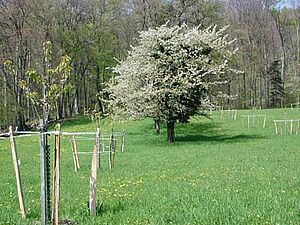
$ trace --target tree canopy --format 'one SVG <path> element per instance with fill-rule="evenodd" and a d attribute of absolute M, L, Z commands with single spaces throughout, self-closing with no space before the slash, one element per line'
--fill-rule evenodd
<path fill-rule="evenodd" d="M 178 26 L 169 26 L 166 24 L 156 28 L 141 32 L 138 41 L 138 45 L 132 48 L 127 58 L 113 69 L 118 75 L 113 81 L 109 88 L 110 96 L 110 106 L 115 114 L 130 118 L 147 117 L 151 117 L 157 120 L 166 122 L 168 129 L 168 142 L 174 142 L 174 126 L 175 122 L 187 122 L 190 117 L 198 113 L 203 113 L 212 96 L 218 92 L 212 92 L 210 88 L 225 82 L 224 75 L 230 69 L 228 63 L 236 51 L 231 51 L 229 45 L 234 41 L 228 41 L 225 33 L 226 27 L 218 30 L 216 26 L 203 29 L 196 27 L 190 28 L 186 25 Z"/>

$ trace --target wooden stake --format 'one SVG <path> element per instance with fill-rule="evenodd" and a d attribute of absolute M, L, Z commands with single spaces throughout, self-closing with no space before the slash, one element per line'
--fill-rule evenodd
<path fill-rule="evenodd" d="M 57 124 L 55 128 L 54 145 L 55 146 L 54 151 L 54 172 L 53 181 L 54 179 L 53 186 L 53 205 L 52 224 L 54 225 L 58 225 L 58 220 L 59 200 L 59 183 L 60 173 L 59 175 L 60 169 L 59 171 L 60 163 L 60 124 Z"/>
<path fill-rule="evenodd" d="M 100 145 L 101 145 L 100 140 L 101 135 L 100 128 L 97 128 L 96 136 L 96 140 L 97 156 L 97 160 L 98 168 L 100 168 L 101 160 Z"/>
<path fill-rule="evenodd" d="M 96 214 L 96 187 L 97 169 L 97 147 L 95 144 L 94 147 L 92 159 L 91 170 L 90 183 L 89 200 L 89 204 L 90 214 L 91 216 L 95 216 Z"/>
<path fill-rule="evenodd" d="M 291 136 L 293 133 L 293 120 L 291 118 L 291 120 L 290 124 L 291 122 L 290 127 L 290 132 Z"/>
<path fill-rule="evenodd" d="M 125 139 L 125 131 L 123 128 L 122 132 L 122 136 L 121 149 L 121 153 L 125 152 L 124 151 Z"/>
<path fill-rule="evenodd" d="M 16 178 L 17 192 L 18 194 L 19 204 L 21 216 L 23 219 L 26 218 L 26 213 L 23 194 L 21 178 L 20 173 L 18 161 L 16 146 L 15 140 L 13 136 L 13 130 L 11 125 L 9 128 L 10 140 L 12 155 L 12 156 L 14 167 Z"/>
<path fill-rule="evenodd" d="M 267 127 L 266 126 L 266 116 L 265 114 L 263 124 L 263 128 Z"/>
<path fill-rule="evenodd" d="M 275 128 L 276 136 L 278 134 L 278 130 L 276 121 L 274 121 Z"/>
<path fill-rule="evenodd" d="M 248 116 L 248 130 L 250 127 L 250 116 L 248 114 L 247 118 Z"/>
<path fill-rule="evenodd" d="M 74 147 L 74 143 L 75 135 L 73 135 L 73 137 L 72 135 L 70 139 L 72 151 L 72 156 L 74 164 L 74 171 L 77 172 L 78 170 L 77 163 L 75 157 Z"/>
<path fill-rule="evenodd" d="M 75 157 L 76 161 L 77 169 L 80 169 L 80 163 L 78 153 L 78 148 L 77 143 L 74 135 L 74 149 Z"/>
<path fill-rule="evenodd" d="M 80 167 L 79 159 L 78 155 L 77 146 L 75 135 L 72 135 L 71 140 L 72 150 L 74 165 L 74 169 L 76 173 Z"/>

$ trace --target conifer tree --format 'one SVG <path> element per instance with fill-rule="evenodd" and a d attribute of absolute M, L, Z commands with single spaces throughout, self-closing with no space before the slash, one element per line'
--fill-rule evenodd
<path fill-rule="evenodd" d="M 281 100 L 283 98 L 284 94 L 283 82 L 281 78 L 280 66 L 280 62 L 279 60 L 275 60 L 271 65 L 269 69 L 269 74 L 271 82 L 271 86 L 270 95 L 272 107 L 274 108 L 278 106 L 280 106 Z"/>

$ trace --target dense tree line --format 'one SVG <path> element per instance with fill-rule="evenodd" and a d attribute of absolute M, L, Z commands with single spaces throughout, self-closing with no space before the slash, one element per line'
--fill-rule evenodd
<path fill-rule="evenodd" d="M 135 45 L 140 31 L 159 26 L 169 21 L 169 25 L 183 25 L 196 26 L 200 25 L 204 28 L 215 24 L 220 27 L 229 24 L 228 32 L 231 39 L 238 39 L 231 48 L 240 48 L 231 66 L 245 72 L 240 74 L 226 74 L 228 82 L 222 86 L 224 96 L 215 100 L 215 104 L 238 108 L 261 108 L 285 106 L 293 102 L 299 101 L 300 55 L 300 5 L 298 0 L 291 0 L 285 4 L 275 0 L 130 0 L 1 0 L 0 5 L 0 83 L 1 87 L 0 110 L 0 126 L 5 127 L 9 124 L 14 123 L 21 129 L 26 129 L 26 121 L 31 122 L 37 120 L 39 112 L 30 99 L 26 97 L 26 91 L 19 86 L 20 81 L 25 80 L 29 87 L 34 87 L 35 83 L 27 74 L 29 68 L 35 68 L 39 74 L 43 74 L 48 66 L 43 57 L 43 43 L 49 41 L 53 43 L 53 55 L 51 63 L 58 66 L 61 55 L 67 55 L 71 58 L 72 71 L 68 79 L 69 88 L 65 89 L 50 116 L 54 119 L 59 119 L 77 114 L 82 114 L 96 108 L 101 114 L 106 112 L 105 100 L 108 96 L 103 90 L 108 82 L 114 75 L 111 68 L 117 65 L 117 61 L 125 58 L 131 45 Z M 3 65 L 6 60 L 12 60 L 14 69 L 9 69 Z"/>

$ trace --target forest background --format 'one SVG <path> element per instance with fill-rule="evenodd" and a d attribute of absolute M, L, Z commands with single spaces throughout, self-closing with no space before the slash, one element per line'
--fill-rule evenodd
<path fill-rule="evenodd" d="M 236 108 L 240 109 L 285 107 L 300 101 L 300 2 L 296 0 L 283 1 L 275 0 L 118 0 L 0 0 L 0 128 L 6 128 L 10 124 L 14 124 L 21 130 L 28 128 L 29 124 L 36 123 L 40 109 L 26 96 L 26 92 L 20 85 L 20 81 L 26 81 L 29 88 L 34 89 L 36 84 L 28 74 L 31 68 L 35 68 L 42 75 L 48 66 L 43 57 L 43 43 L 49 41 L 53 43 L 52 55 L 52 65 L 58 65 L 61 55 L 68 55 L 71 60 L 72 71 L 66 82 L 66 87 L 57 100 L 55 110 L 50 116 L 54 120 L 94 111 L 105 114 L 105 100 L 109 96 L 103 91 L 107 83 L 114 75 L 111 68 L 117 65 L 118 61 L 126 58 L 128 50 L 135 45 L 140 31 L 159 26 L 169 21 L 169 25 L 179 25 L 186 24 L 191 27 L 199 25 L 203 28 L 216 25 L 220 28 L 226 25 L 230 25 L 227 31 L 231 39 L 237 38 L 231 48 L 240 48 L 230 66 L 244 72 L 239 74 L 225 74 L 228 82 L 221 87 L 220 91 L 222 95 L 212 103 L 225 108 Z M 9 70 L 4 66 L 7 60 L 12 61 L 13 70 Z"/>

